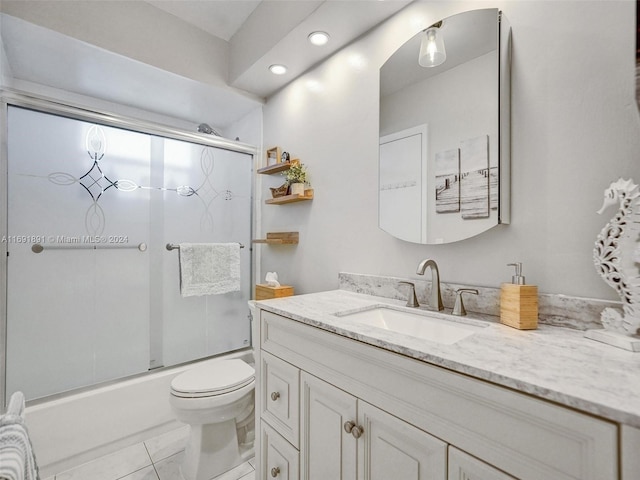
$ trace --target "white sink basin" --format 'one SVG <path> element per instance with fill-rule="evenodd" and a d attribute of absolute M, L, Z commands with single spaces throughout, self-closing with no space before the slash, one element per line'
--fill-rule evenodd
<path fill-rule="evenodd" d="M 366 310 L 339 312 L 335 315 L 347 321 L 423 339 L 443 344 L 450 345 L 482 330 L 488 325 L 478 321 L 446 319 L 448 315 L 434 312 L 421 311 L 412 312 L 384 306 L 374 306 Z"/>

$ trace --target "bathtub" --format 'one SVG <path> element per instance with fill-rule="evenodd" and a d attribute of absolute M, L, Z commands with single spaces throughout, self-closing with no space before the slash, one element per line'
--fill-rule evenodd
<path fill-rule="evenodd" d="M 194 366 L 231 358 L 240 358 L 253 365 L 254 361 L 251 348 L 178 367 L 168 368 L 127 379 L 104 386 L 27 406 L 25 416 L 42 479 L 177 428 L 183 425 L 175 420 L 169 404 L 170 382 L 175 375 Z"/>

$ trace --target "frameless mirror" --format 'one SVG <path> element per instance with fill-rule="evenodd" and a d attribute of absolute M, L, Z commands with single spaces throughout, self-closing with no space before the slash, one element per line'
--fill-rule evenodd
<path fill-rule="evenodd" d="M 449 243 L 475 236 L 501 223 L 509 223 L 510 135 L 510 28 L 498 9 L 482 9 L 462 13 L 446 18 L 434 25 L 444 45 L 444 62 L 434 67 L 423 67 L 418 62 L 419 53 L 430 52 L 430 46 L 421 44 L 428 29 L 417 34 L 394 53 L 380 69 L 379 224 L 380 228 L 400 239 L 416 243 L 429 244 Z"/>

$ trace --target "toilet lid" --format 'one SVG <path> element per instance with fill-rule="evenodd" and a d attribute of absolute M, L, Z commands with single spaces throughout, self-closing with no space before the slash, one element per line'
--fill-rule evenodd
<path fill-rule="evenodd" d="M 183 373 L 176 376 L 171 383 L 171 388 L 175 393 L 182 394 L 187 394 L 191 396 L 217 395 L 234 391 L 252 382 L 255 378 L 255 369 L 243 361 L 238 359 L 216 361 L 206 365 L 193 368 L 188 370 Z"/>

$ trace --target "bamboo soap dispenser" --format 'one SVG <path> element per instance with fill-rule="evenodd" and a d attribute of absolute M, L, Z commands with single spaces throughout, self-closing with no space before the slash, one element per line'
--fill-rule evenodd
<path fill-rule="evenodd" d="M 501 285 L 500 302 L 500 322 L 506 325 L 523 330 L 536 329 L 538 324 L 538 291 L 537 286 L 531 285 L 525 285 L 525 278 L 522 274 L 522 262 L 507 264 L 515 267 L 515 274 L 512 278 L 512 283 L 504 283 Z"/>

